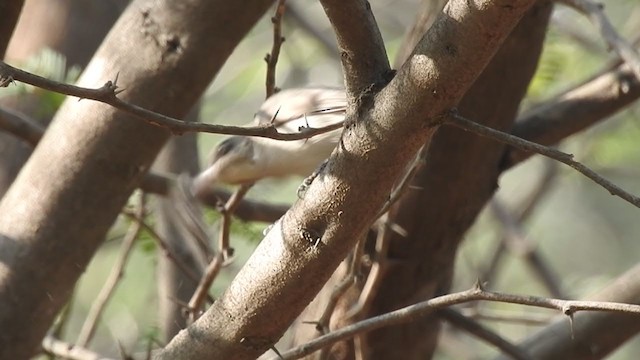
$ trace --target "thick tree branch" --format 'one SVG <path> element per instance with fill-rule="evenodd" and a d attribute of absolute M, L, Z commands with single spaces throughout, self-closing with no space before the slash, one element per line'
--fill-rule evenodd
<path fill-rule="evenodd" d="M 271 52 L 266 55 L 265 60 L 267 62 L 266 85 L 266 98 L 268 98 L 278 91 L 275 80 L 276 76 L 276 67 L 279 57 L 281 47 L 285 39 L 282 35 L 282 19 L 286 9 L 286 0 L 278 0 L 274 16 L 271 19 L 273 26 L 273 40 Z"/>
<path fill-rule="evenodd" d="M 368 0 L 321 0 L 322 5 L 335 30 L 343 68 L 347 99 L 350 104 L 354 104 L 356 100 L 364 96 L 372 96 L 371 92 L 378 90 L 388 82 L 391 76 L 389 63 L 383 41 Z"/>
<path fill-rule="evenodd" d="M 100 245 L 107 231 L 169 136 L 168 132 L 133 119 L 126 113 L 100 103 L 67 99 L 13 185 L 0 202 L 0 324 L 0 328 L 13 330 L 0 332 L 0 358 L 25 359 L 33 355 L 57 313 L 67 301 L 75 284 Z M 239 3 L 220 0 L 187 0 L 179 2 L 146 0 L 135 0 L 120 17 L 79 80 L 81 84 L 103 83 L 118 71 L 122 79 L 126 79 L 128 88 L 122 99 L 178 118 L 186 115 L 237 44 L 271 4 L 271 0 L 255 0 Z"/>
<path fill-rule="evenodd" d="M 158 360 L 188 356 L 193 359 L 218 358 L 253 359 L 271 348 L 314 296 L 369 227 L 390 194 L 399 176 L 421 147 L 430 140 L 444 116 L 461 98 L 487 64 L 505 38 L 534 0 L 506 1 L 476 1 L 452 0 L 448 6 L 389 85 L 377 94 L 369 107 L 362 108 L 361 115 L 344 130 L 342 141 L 323 169 L 308 188 L 303 198 L 274 225 L 226 291 L 198 321 L 175 337 L 159 355 Z M 361 84 L 361 77 L 352 73 L 349 67 L 345 67 L 352 91 Z M 371 74 L 370 70 L 356 73 Z"/>
<path fill-rule="evenodd" d="M 233 135 L 265 137 L 279 140 L 290 141 L 304 139 L 341 128 L 343 123 L 338 123 L 318 128 L 305 127 L 296 133 L 279 133 L 274 125 L 263 126 L 245 127 L 211 124 L 196 122 L 187 122 L 159 113 L 120 99 L 117 95 L 126 90 L 120 90 L 117 84 L 118 76 L 112 81 L 107 81 L 101 88 L 89 88 L 66 84 L 47 79 L 13 67 L 0 60 L 0 87 L 7 86 L 13 81 L 20 81 L 41 88 L 82 99 L 89 99 L 108 104 L 116 108 L 127 112 L 151 124 L 167 130 L 176 135 L 180 135 L 189 132 L 200 132 Z"/>

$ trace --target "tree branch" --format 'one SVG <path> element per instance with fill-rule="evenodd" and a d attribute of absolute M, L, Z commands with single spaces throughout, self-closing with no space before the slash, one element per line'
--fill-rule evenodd
<path fill-rule="evenodd" d="M 336 33 L 344 75 L 348 103 L 353 104 L 363 96 L 370 95 L 371 90 L 378 90 L 390 80 L 390 67 L 383 41 L 368 0 L 321 0 L 322 5 Z"/>
<path fill-rule="evenodd" d="M 343 133 L 342 140 L 324 168 L 306 190 L 304 196 L 270 230 L 220 299 L 190 327 L 176 336 L 159 355 L 157 359 L 173 359 L 187 355 L 194 359 L 219 358 L 253 359 L 271 348 L 314 296 L 369 227 L 390 194 L 397 179 L 421 147 L 430 140 L 449 109 L 458 102 L 490 60 L 504 39 L 535 0 L 484 0 L 471 3 L 464 0 L 452 0 L 409 59 L 390 83 L 372 98 L 371 106 L 363 107 L 360 116 L 349 118 L 352 122 Z M 346 75 L 352 92 L 363 83 L 359 74 L 371 74 L 370 70 Z M 341 2 L 343 14 L 352 6 Z M 349 66 L 345 66 L 345 73 L 350 72 Z"/>
<path fill-rule="evenodd" d="M 13 81 L 20 81 L 41 88 L 63 94 L 77 97 L 81 99 L 88 99 L 108 104 L 116 108 L 127 112 L 139 118 L 152 125 L 163 128 L 178 136 L 187 132 L 200 132 L 230 135 L 253 136 L 270 138 L 278 140 L 291 141 L 305 139 L 341 128 L 343 123 L 337 123 L 319 128 L 303 127 L 296 133 L 279 133 L 274 125 L 247 127 L 232 126 L 194 122 L 187 122 L 149 110 L 131 103 L 121 100 L 117 95 L 122 92 L 117 85 L 118 76 L 112 81 L 107 81 L 102 87 L 93 89 L 62 83 L 44 78 L 13 67 L 0 60 L 0 87 L 6 87 Z"/>
<path fill-rule="evenodd" d="M 555 149 L 534 143 L 481 125 L 456 114 L 452 114 L 450 123 L 460 128 L 504 143 L 518 148 L 525 151 L 534 152 L 548 157 L 561 162 L 575 169 L 607 190 L 613 195 L 618 196 L 638 208 L 640 208 L 640 198 L 628 192 L 607 180 L 589 168 L 579 162 L 573 160 L 573 155 L 568 154 Z"/>
<path fill-rule="evenodd" d="M 388 313 L 367 319 L 345 327 L 311 341 L 301 346 L 282 353 L 283 359 L 297 359 L 310 354 L 326 346 L 379 328 L 411 322 L 430 314 L 437 310 L 459 304 L 480 300 L 524 305 L 561 311 L 565 316 L 572 317 L 577 311 L 602 311 L 622 313 L 630 315 L 640 315 L 640 305 L 635 305 L 610 302 L 564 300 L 531 296 L 524 296 L 488 291 L 476 284 L 474 288 L 460 292 L 441 296 L 405 307 Z"/>

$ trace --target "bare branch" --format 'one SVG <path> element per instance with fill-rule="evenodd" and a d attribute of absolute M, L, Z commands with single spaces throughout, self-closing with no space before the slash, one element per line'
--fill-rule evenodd
<path fill-rule="evenodd" d="M 188 352 L 193 358 L 229 358 L 246 359 L 255 358 L 271 347 L 311 300 L 373 222 L 399 177 L 420 148 L 429 141 L 453 104 L 457 103 L 493 56 L 504 39 L 535 0 L 483 0 L 472 3 L 462 0 L 453 0 L 398 73 L 371 101 L 343 134 L 341 143 L 333 153 L 327 165 L 308 188 L 305 194 L 270 230 L 222 296 L 188 329 L 179 333 L 158 355 L 158 359 L 174 359 Z M 347 22 L 345 15 L 353 4 L 330 0 L 333 10 Z M 356 24 L 362 19 L 349 16 L 349 23 Z M 351 91 L 361 83 L 361 78 L 351 84 Z M 249 313 L 251 321 L 229 321 L 229 319 L 246 319 Z M 227 346 L 216 348 L 209 345 L 221 342 Z M 369 58 L 375 54 L 358 54 Z M 480 27 L 492 31 L 477 31 Z M 363 56 L 354 60 L 365 61 Z"/>
<path fill-rule="evenodd" d="M 605 179 L 589 168 L 582 164 L 574 160 L 572 155 L 541 145 L 481 125 L 456 114 L 452 114 L 450 124 L 458 127 L 518 148 L 525 151 L 537 153 L 559 161 L 573 168 L 586 176 L 607 190 L 613 195 L 618 196 L 636 207 L 640 208 L 640 198 L 634 195 L 629 193 L 618 186 Z"/>
<path fill-rule="evenodd" d="M 379 328 L 411 322 L 430 314 L 437 310 L 458 304 L 480 300 L 524 305 L 561 311 L 565 316 L 570 316 L 579 311 L 602 311 L 623 313 L 627 314 L 640 315 L 640 305 L 635 305 L 610 302 L 584 301 L 563 300 L 531 296 L 524 296 L 487 291 L 477 286 L 469 290 L 441 296 L 405 307 L 388 313 L 361 321 L 320 337 L 301 346 L 282 353 L 282 357 L 286 359 L 297 359 L 310 354 L 328 345 L 351 338 L 356 335 L 371 331 Z"/>
<path fill-rule="evenodd" d="M 207 267 L 204 274 L 200 280 L 197 288 L 189 302 L 188 306 L 188 310 L 190 313 L 190 317 L 191 321 L 195 321 L 201 314 L 201 310 L 204 300 L 208 298 L 208 291 L 213 281 L 217 276 L 224 262 L 224 258 L 222 253 L 217 253 Z"/>
<path fill-rule="evenodd" d="M 601 35 L 610 47 L 616 51 L 620 56 L 631 68 L 640 81 L 640 56 L 627 40 L 620 36 L 604 13 L 603 10 L 604 5 L 588 0 L 557 0 L 557 1 L 573 8 L 589 17 L 590 21 L 597 27 Z"/>
<path fill-rule="evenodd" d="M 116 96 L 123 90 L 118 90 L 117 78 L 113 81 L 109 81 L 99 88 L 93 89 L 62 83 L 47 79 L 10 66 L 0 60 L 0 86 L 6 86 L 13 81 L 19 81 L 48 90 L 63 94 L 96 101 L 111 105 L 116 108 L 127 112 L 145 121 L 150 124 L 164 128 L 173 134 L 178 135 L 188 132 L 199 132 L 220 134 L 263 137 L 286 141 L 305 139 L 341 128 L 342 122 L 318 128 L 305 127 L 296 133 L 279 133 L 274 125 L 247 127 L 232 126 L 194 122 L 187 122 L 149 110 L 122 100 Z"/>
<path fill-rule="evenodd" d="M 343 1 L 339 0 L 321 0 L 322 5 L 336 33 L 343 68 L 348 104 L 355 104 L 357 99 L 374 90 L 373 86 L 383 87 L 390 79 L 390 67 L 383 41 L 368 0 Z"/>
<path fill-rule="evenodd" d="M 266 86 L 266 98 L 268 98 L 277 92 L 278 90 L 275 83 L 276 71 L 276 67 L 279 57 L 281 46 L 285 39 L 282 35 L 281 32 L 282 19 L 286 9 L 285 4 L 286 0 L 278 0 L 276 7 L 275 15 L 271 19 L 273 26 L 273 41 L 271 53 L 266 55 L 265 60 L 267 63 Z"/>

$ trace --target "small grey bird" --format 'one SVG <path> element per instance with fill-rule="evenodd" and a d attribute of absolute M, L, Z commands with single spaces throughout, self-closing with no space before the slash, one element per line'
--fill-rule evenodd
<path fill-rule="evenodd" d="M 306 139 L 291 141 L 285 141 L 259 137 L 231 136 L 223 141 L 213 150 L 208 167 L 193 180 L 192 191 L 196 195 L 205 192 L 208 188 L 217 183 L 236 185 L 249 184 L 268 177 L 282 178 L 293 175 L 308 176 L 327 158 L 338 143 L 343 128 L 335 130 Z M 308 127 L 319 128 L 343 121 L 346 113 L 346 98 L 344 90 L 335 88 L 323 88 L 318 87 L 282 90 L 265 101 L 256 114 L 252 125 L 263 125 L 273 123 L 280 133 L 297 133 L 302 128 Z"/>

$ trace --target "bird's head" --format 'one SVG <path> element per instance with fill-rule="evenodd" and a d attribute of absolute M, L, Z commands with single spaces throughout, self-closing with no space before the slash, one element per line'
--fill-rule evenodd
<path fill-rule="evenodd" d="M 223 141 L 215 148 L 210 157 L 208 168 L 201 173 L 194 179 L 193 186 L 193 194 L 199 194 L 204 192 L 213 185 L 217 183 L 223 183 L 232 185 L 247 184 L 255 181 L 260 166 L 256 160 L 253 141 L 250 137 L 232 136 Z"/>

